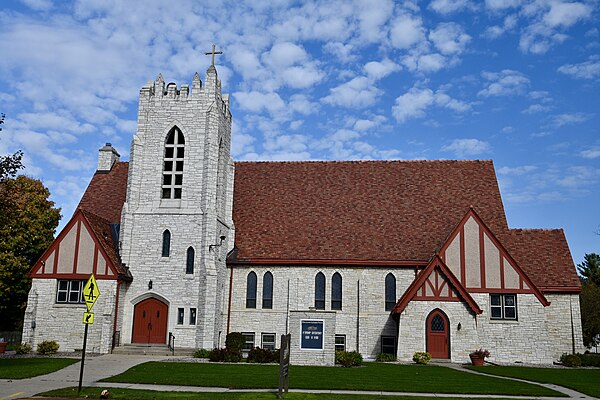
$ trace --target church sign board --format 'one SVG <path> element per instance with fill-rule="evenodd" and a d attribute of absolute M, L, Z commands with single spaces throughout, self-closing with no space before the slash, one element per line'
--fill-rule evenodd
<path fill-rule="evenodd" d="M 301 349 L 314 350 L 323 350 L 324 330 L 324 320 L 301 320 Z"/>

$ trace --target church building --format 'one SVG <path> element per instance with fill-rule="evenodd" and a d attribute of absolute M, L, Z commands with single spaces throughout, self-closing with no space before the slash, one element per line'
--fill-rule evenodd
<path fill-rule="evenodd" d="M 131 143 L 129 162 L 122 162 L 116 150 L 108 143 L 99 150 L 98 167 L 73 216 L 29 273 L 32 280 L 22 338 L 34 346 L 45 340 L 56 340 L 64 352 L 83 348 L 84 284 L 92 273 L 101 292 L 93 308 L 94 324 L 89 327 L 87 352 L 107 353 L 128 345 L 174 346 L 179 349 L 224 347 L 227 332 L 242 332 L 246 340 L 246 348 L 279 348 L 281 334 L 292 334 L 292 363 L 332 365 L 334 350 L 358 351 L 369 360 L 381 353 L 395 354 L 399 360 L 410 361 L 414 352 L 427 350 L 435 358 L 465 363 L 471 351 L 481 348 L 491 351 L 491 362 L 551 363 L 565 353 L 583 350 L 579 299 L 580 283 L 562 229 L 511 229 L 508 225 L 492 161 L 391 161 L 233 162 L 230 156 L 232 114 L 228 95 L 223 94 L 215 65 L 210 66 L 203 81 L 197 73 L 189 85 L 165 84 L 161 75 L 140 90 L 137 130 Z"/>

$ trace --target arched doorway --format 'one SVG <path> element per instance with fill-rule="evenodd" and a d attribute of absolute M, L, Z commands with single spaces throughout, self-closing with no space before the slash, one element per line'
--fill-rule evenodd
<path fill-rule="evenodd" d="M 149 298 L 136 304 L 134 308 L 134 317 L 132 343 L 157 344 L 166 344 L 168 306 L 159 300 L 154 298 Z"/>
<path fill-rule="evenodd" d="M 436 309 L 431 312 L 427 318 L 426 323 L 426 330 L 427 352 L 431 353 L 432 358 L 445 359 L 450 358 L 449 322 L 447 317 L 443 311 Z"/>

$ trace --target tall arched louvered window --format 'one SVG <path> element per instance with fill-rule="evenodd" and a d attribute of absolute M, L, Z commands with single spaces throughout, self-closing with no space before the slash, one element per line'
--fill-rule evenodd
<path fill-rule="evenodd" d="M 169 257 L 170 255 L 170 245 L 171 235 L 169 230 L 165 230 L 163 233 L 162 242 L 162 254 L 161 252 L 162 257 Z"/>
<path fill-rule="evenodd" d="M 193 274 L 194 272 L 194 264 L 195 252 L 192 246 L 187 249 L 186 268 L 186 274 Z"/>
<path fill-rule="evenodd" d="M 262 309 L 272 309 L 273 299 L 273 276 L 271 272 L 266 272 L 263 277 L 262 300 Z"/>
<path fill-rule="evenodd" d="M 164 199 L 180 199 L 182 194 L 183 172 L 184 154 L 185 140 L 183 135 L 179 128 L 173 126 L 166 138 L 163 164 L 162 187 L 162 193 L 161 197 Z"/>
<path fill-rule="evenodd" d="M 315 308 L 321 310 L 325 310 L 325 277 L 323 273 L 319 272 L 315 278 Z"/>
<path fill-rule="evenodd" d="M 246 308 L 256 308 L 257 283 L 257 276 L 255 272 L 250 272 L 247 277 L 247 283 L 246 304 Z"/>
<path fill-rule="evenodd" d="M 331 310 L 342 310 L 342 278 L 340 274 L 336 272 L 332 277 L 331 292 Z"/>
<path fill-rule="evenodd" d="M 390 311 L 392 310 L 397 300 L 396 295 L 396 278 L 392 273 L 388 273 L 385 279 L 385 310 Z"/>

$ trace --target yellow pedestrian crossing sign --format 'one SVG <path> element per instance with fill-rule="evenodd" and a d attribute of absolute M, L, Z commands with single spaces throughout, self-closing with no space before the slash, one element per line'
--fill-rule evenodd
<path fill-rule="evenodd" d="M 93 324 L 94 322 L 94 313 L 90 312 L 84 312 L 83 321 L 84 324 Z"/>
<path fill-rule="evenodd" d="M 83 290 L 83 297 L 85 301 L 87 309 L 89 313 L 97 300 L 100 294 L 100 292 L 93 273 L 86 283 Z"/>

